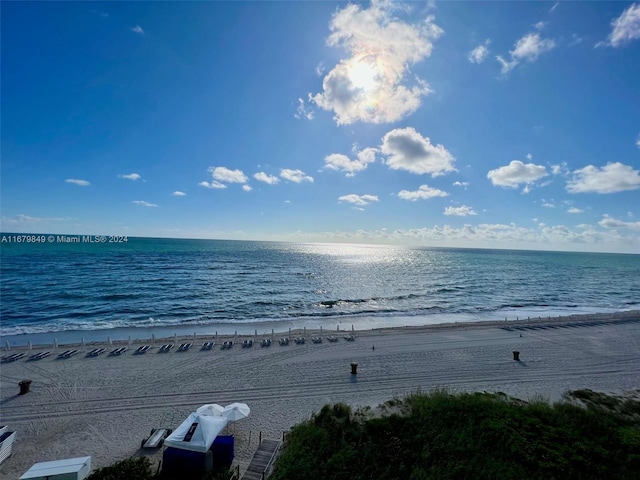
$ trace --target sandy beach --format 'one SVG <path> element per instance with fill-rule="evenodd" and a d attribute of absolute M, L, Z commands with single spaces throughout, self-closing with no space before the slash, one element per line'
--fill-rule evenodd
<path fill-rule="evenodd" d="M 18 432 L 12 456 L 0 466 L 0 478 L 16 479 L 36 462 L 90 455 L 94 469 L 130 456 L 149 455 L 157 464 L 162 451 L 140 451 L 140 442 L 155 427 L 174 428 L 201 404 L 243 402 L 251 407 L 251 416 L 231 426 L 236 438 L 236 459 L 242 474 L 257 447 L 259 437 L 277 439 L 293 425 L 308 417 L 327 403 L 345 402 L 355 406 L 375 406 L 393 397 L 440 387 L 455 391 L 500 391 L 526 400 L 537 396 L 556 402 L 566 390 L 584 388 L 610 393 L 623 393 L 640 389 L 640 311 L 621 314 L 555 319 L 414 327 L 355 332 L 356 340 L 350 343 L 342 337 L 351 331 L 340 331 L 338 343 L 327 342 L 325 330 L 323 343 L 313 344 L 310 338 L 319 332 L 307 332 L 305 345 L 279 346 L 277 340 L 271 347 L 242 348 L 242 340 L 254 337 L 219 337 L 212 351 L 200 351 L 201 344 L 211 338 L 199 337 L 188 352 L 156 353 L 163 341 L 158 339 L 145 355 L 132 355 L 137 346 L 151 342 L 132 343 L 122 356 L 107 356 L 115 344 L 99 357 L 87 358 L 85 354 L 97 345 L 76 346 L 80 353 L 68 359 L 55 358 L 70 346 L 38 347 L 16 362 L 2 363 L 0 382 L 0 423 Z M 18 382 L 24 379 L 33 380 L 28 395 L 18 395 Z M 25 360 L 39 351 L 53 351 L 49 357 L 36 361 Z M 234 340 L 233 349 L 220 350 L 223 340 Z M 351 375 L 350 362 L 358 362 L 358 375 Z M 514 361 L 512 351 L 520 351 L 520 362 Z M 13 349 L 2 356 L 20 351 Z"/>

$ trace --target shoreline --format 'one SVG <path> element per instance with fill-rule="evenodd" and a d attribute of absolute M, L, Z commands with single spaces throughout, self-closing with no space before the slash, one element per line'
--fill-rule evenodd
<path fill-rule="evenodd" d="M 4 336 L 0 335 L 0 352 L 5 353 L 14 349 L 18 351 L 41 348 L 66 346 L 73 347 L 81 346 L 154 344 L 170 341 L 208 341 L 215 340 L 275 338 L 289 336 L 323 336 L 335 334 L 342 335 L 349 333 L 366 336 L 369 332 L 390 332 L 406 330 L 419 331 L 436 331 L 444 329 L 491 328 L 498 326 L 522 326 L 526 325 L 575 323 L 584 321 L 603 322 L 632 319 L 640 319 L 640 310 L 629 310 L 606 313 L 592 313 L 550 316 L 544 316 L 498 320 L 483 320 L 386 326 L 358 329 L 355 323 L 347 324 L 340 322 L 335 329 L 321 327 L 317 328 L 303 327 L 265 330 L 244 325 L 231 331 L 226 328 L 210 333 L 211 327 L 206 327 L 207 333 L 198 333 L 198 329 L 182 327 L 163 327 L 164 332 L 157 335 L 153 332 L 159 330 L 148 327 L 114 329 L 101 331 L 100 339 L 92 338 L 91 331 L 69 331 L 53 333 L 41 333 Z M 135 336 L 131 335 L 132 330 L 137 333 L 146 332 L 148 336 L 139 335 Z M 111 336 L 107 334 L 105 339 L 105 332 L 112 332 Z M 174 330 L 171 335 L 166 332 Z M 191 333 L 187 330 L 197 330 Z"/>
<path fill-rule="evenodd" d="M 350 326 L 342 331 L 338 342 L 311 343 L 310 338 L 317 332 L 307 329 L 307 343 L 279 346 L 243 348 L 240 341 L 227 350 L 220 349 L 224 336 L 211 351 L 201 351 L 198 342 L 186 352 L 157 353 L 161 338 L 147 354 L 133 355 L 135 348 L 129 348 L 123 355 L 90 357 L 85 354 L 95 346 L 87 344 L 74 358 L 60 359 L 56 355 L 68 347 L 61 347 L 44 359 L 31 361 L 28 354 L 16 361 L 3 363 L 0 375 L 0 401 L 3 424 L 18 432 L 13 455 L 0 466 L 0 478 L 17 478 L 34 463 L 90 455 L 95 469 L 128 457 L 146 455 L 157 465 L 162 456 L 161 450 L 141 450 L 140 443 L 152 428 L 174 428 L 203 404 L 243 402 L 251 407 L 251 416 L 235 424 L 235 462 L 243 473 L 257 447 L 257 437 L 278 439 L 294 425 L 306 419 L 324 405 L 343 402 L 356 407 L 375 407 L 389 400 L 415 392 L 443 388 L 452 392 L 475 391 L 500 392 L 525 400 L 541 398 L 557 402 L 567 390 L 584 389 L 619 394 L 640 389 L 640 312 L 608 314 L 489 322 L 388 328 L 354 332 L 356 341 L 346 341 L 341 335 L 351 333 Z M 18 396 L 19 382 L 25 379 L 32 380 L 28 394 Z M 351 362 L 359 363 L 357 375 L 351 374 Z M 520 361 L 514 361 L 513 352 L 520 352 Z M 292 336 L 305 332 L 292 330 Z M 190 341 L 192 337 L 175 337 Z"/>

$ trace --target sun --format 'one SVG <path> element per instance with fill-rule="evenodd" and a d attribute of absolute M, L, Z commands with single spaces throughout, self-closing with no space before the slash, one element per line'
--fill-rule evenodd
<path fill-rule="evenodd" d="M 374 65 L 365 61 L 357 61 L 349 66 L 348 75 L 351 82 L 355 87 L 367 91 L 373 90 L 379 84 L 378 73 Z"/>

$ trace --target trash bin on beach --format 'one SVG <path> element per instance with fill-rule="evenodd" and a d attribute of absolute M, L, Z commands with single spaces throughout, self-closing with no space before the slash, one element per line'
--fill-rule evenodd
<path fill-rule="evenodd" d="M 358 364 L 359 363 L 353 362 L 351 364 L 351 373 L 352 375 L 357 374 L 357 370 Z"/>
<path fill-rule="evenodd" d="M 19 384 L 20 390 L 19 395 L 23 395 L 29 392 L 32 381 L 30 380 L 23 380 L 19 382 Z"/>
<path fill-rule="evenodd" d="M 514 351 L 512 352 L 513 354 L 513 359 L 516 361 L 520 361 L 519 356 L 520 352 L 518 351 Z"/>

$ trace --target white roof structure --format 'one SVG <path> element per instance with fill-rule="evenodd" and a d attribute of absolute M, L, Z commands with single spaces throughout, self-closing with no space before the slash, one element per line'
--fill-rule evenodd
<path fill-rule="evenodd" d="M 20 480 L 35 479 L 46 479 L 65 478 L 84 479 L 89 473 L 91 469 L 91 456 L 36 463 L 26 472 L 20 478 Z"/>
<path fill-rule="evenodd" d="M 227 424 L 228 419 L 218 416 L 211 416 L 194 412 L 164 440 L 164 446 L 199 452 L 207 452 L 213 443 L 215 439 Z"/>

